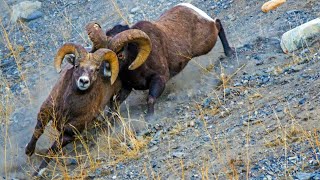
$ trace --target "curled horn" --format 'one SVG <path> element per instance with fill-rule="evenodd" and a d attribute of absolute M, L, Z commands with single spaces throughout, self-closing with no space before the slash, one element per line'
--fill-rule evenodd
<path fill-rule="evenodd" d="M 116 80 L 118 76 L 119 72 L 119 64 L 118 60 L 117 55 L 116 53 L 109 49 L 101 48 L 102 49 L 98 49 L 95 53 L 94 51 L 93 55 L 98 57 L 99 60 L 108 62 L 110 64 L 111 70 L 111 77 L 110 80 L 112 85 Z"/>
<path fill-rule="evenodd" d="M 151 43 L 150 39 L 148 35 L 142 31 L 137 29 L 131 29 L 122 32 L 116 35 L 110 40 L 109 44 L 109 48 L 115 52 L 119 52 L 127 43 L 137 43 L 138 45 L 139 50 L 138 54 L 136 58 L 131 64 L 129 67 L 129 70 L 133 70 L 137 68 L 143 64 L 147 59 L 151 51 Z"/>
<path fill-rule="evenodd" d="M 92 51 L 90 52 L 94 52 L 94 51 L 99 49 L 100 48 L 107 48 L 109 38 L 106 36 L 101 27 L 98 23 L 94 22 L 91 22 L 87 24 L 85 28 L 89 37 L 93 44 Z"/>
<path fill-rule="evenodd" d="M 82 57 L 85 57 L 87 53 L 85 49 L 85 48 L 80 45 L 72 43 L 65 43 L 58 51 L 55 57 L 54 61 L 54 65 L 57 72 L 58 73 L 62 72 L 61 71 L 61 65 L 65 55 L 68 54 L 74 54 L 76 56 L 76 60 Z"/>

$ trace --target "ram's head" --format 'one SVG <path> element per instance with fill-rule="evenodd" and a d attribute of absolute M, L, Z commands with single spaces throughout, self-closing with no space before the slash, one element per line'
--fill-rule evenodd
<path fill-rule="evenodd" d="M 116 53 L 109 49 L 102 48 L 93 53 L 88 53 L 85 48 L 80 45 L 71 43 L 65 43 L 59 50 L 54 60 L 54 65 L 58 73 L 61 72 L 61 65 L 64 58 L 68 53 L 74 56 L 68 59 L 68 62 L 73 65 L 73 80 L 75 81 L 76 85 L 79 90 L 84 91 L 88 89 L 93 85 L 97 78 L 99 74 L 101 66 L 103 62 L 107 62 L 110 66 L 111 71 L 110 80 L 112 85 L 117 78 L 119 71 L 119 64 L 118 59 Z"/>
<path fill-rule="evenodd" d="M 122 26 L 120 30 L 116 29 L 116 32 L 110 36 L 105 35 L 101 27 L 98 23 L 90 23 L 86 25 L 86 29 L 90 39 L 93 43 L 93 51 L 97 50 L 101 48 L 107 48 L 112 50 L 118 54 L 119 60 L 125 59 L 126 53 L 126 45 L 129 43 L 136 43 L 138 47 L 138 52 L 135 58 L 132 62 L 125 62 L 130 63 L 128 67 L 131 71 L 141 66 L 147 59 L 151 51 L 151 43 L 150 39 L 148 35 L 142 31 L 137 29 L 130 29 L 126 26 Z M 121 61 L 120 64 L 124 64 Z"/>

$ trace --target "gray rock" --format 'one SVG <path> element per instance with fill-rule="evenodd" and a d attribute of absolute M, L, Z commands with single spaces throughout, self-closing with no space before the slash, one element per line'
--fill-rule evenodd
<path fill-rule="evenodd" d="M 229 88 L 225 88 L 224 91 L 225 95 L 227 96 L 231 94 L 231 89 Z"/>
<path fill-rule="evenodd" d="M 157 146 L 153 146 L 153 147 L 149 149 L 150 154 L 151 153 L 156 151 L 160 148 Z"/>
<path fill-rule="evenodd" d="M 140 7 L 138 6 L 136 7 L 135 7 L 132 9 L 131 9 L 130 13 L 134 14 L 135 13 L 140 10 Z"/>
<path fill-rule="evenodd" d="M 78 2 L 75 0 L 71 1 L 70 2 L 71 5 L 76 5 Z"/>
<path fill-rule="evenodd" d="M 232 21 L 236 20 L 236 17 L 234 15 L 230 14 L 227 16 L 229 20 L 230 19 Z"/>
<path fill-rule="evenodd" d="M 310 45 L 311 42 L 313 38 L 319 38 L 320 36 L 320 18 L 318 18 L 313 20 L 295 28 L 283 34 L 281 40 L 281 47 L 283 51 L 283 52 L 287 53 L 292 52 L 304 46 L 305 44 Z"/>
<path fill-rule="evenodd" d="M 8 5 L 7 7 L 7 3 L 4 2 L 6 1 L 1 2 L 0 0 L 0 16 L 1 18 L 0 19 L 4 19 L 3 20 L 7 18 L 8 17 L 10 13 L 10 9 Z"/>
<path fill-rule="evenodd" d="M 156 168 L 158 165 L 157 161 L 153 160 L 151 162 L 152 168 Z"/>
<path fill-rule="evenodd" d="M 301 98 L 303 99 L 299 100 L 299 105 L 303 105 L 306 101 L 308 99 L 304 98 Z"/>
<path fill-rule="evenodd" d="M 78 164 L 77 159 L 73 158 L 69 158 L 66 163 L 65 165 L 67 166 L 72 165 L 77 165 Z"/>
<path fill-rule="evenodd" d="M 30 21 L 34 20 L 43 16 L 43 13 L 39 11 L 35 11 L 26 18 L 21 18 L 25 21 Z"/>
<path fill-rule="evenodd" d="M 172 101 L 177 99 L 177 95 L 174 93 L 170 93 L 167 97 L 168 100 Z"/>
<path fill-rule="evenodd" d="M 173 152 L 172 155 L 172 157 L 177 158 L 182 158 L 186 157 L 187 153 L 179 152 Z"/>
<path fill-rule="evenodd" d="M 20 3 L 12 6 L 12 11 L 11 20 L 12 22 L 16 22 L 19 18 L 24 19 L 28 19 L 28 17 L 30 18 L 39 17 L 39 12 L 33 15 L 31 15 L 41 8 L 41 2 L 37 1 L 33 2 L 29 1 L 24 1 Z M 41 14 L 40 18 L 42 16 Z"/>
<path fill-rule="evenodd" d="M 299 174 L 298 172 L 294 178 L 300 180 L 314 180 L 318 179 L 316 180 L 320 179 L 320 172 L 312 173 L 307 173 L 299 172 Z"/>

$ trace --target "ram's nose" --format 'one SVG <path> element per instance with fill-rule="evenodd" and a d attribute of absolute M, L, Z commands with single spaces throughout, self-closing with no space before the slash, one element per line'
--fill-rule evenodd
<path fill-rule="evenodd" d="M 78 80 L 78 88 L 81 90 L 86 90 L 90 85 L 90 81 L 89 77 L 85 76 L 81 76 Z"/>
<path fill-rule="evenodd" d="M 90 83 L 90 81 L 88 77 L 80 77 L 80 79 L 79 80 L 82 85 L 86 85 Z"/>

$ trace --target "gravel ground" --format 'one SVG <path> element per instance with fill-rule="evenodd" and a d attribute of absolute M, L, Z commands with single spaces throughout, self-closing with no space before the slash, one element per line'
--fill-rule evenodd
<path fill-rule="evenodd" d="M 138 153 L 137 157 L 127 159 L 111 165 L 108 157 L 94 157 L 95 161 L 106 162 L 93 169 L 85 168 L 84 176 L 90 179 L 174 179 L 247 179 L 320 179 L 319 150 L 319 99 L 320 75 L 318 71 L 320 58 L 320 41 L 315 42 L 311 47 L 302 48 L 293 55 L 283 54 L 279 44 L 281 35 L 285 32 L 301 24 L 320 16 L 320 2 L 315 0 L 299 1 L 288 1 L 277 10 L 264 15 L 260 9 L 263 2 L 255 0 L 217 0 L 213 1 L 203 0 L 189 1 L 210 15 L 221 19 L 226 30 L 229 41 L 237 50 L 237 56 L 232 58 L 224 58 L 220 42 L 208 55 L 196 58 L 188 64 L 185 70 L 171 80 L 156 106 L 156 118 L 148 125 L 138 129 L 137 138 L 149 139 L 147 146 Z M 8 129 L 8 136 L 0 136 L 0 150 L 11 139 L 8 147 L 6 170 L 4 156 L 0 158 L 0 177 L 24 179 L 33 166 L 37 166 L 39 158 L 30 162 L 23 153 L 25 145 L 29 139 L 35 123 L 35 117 L 41 103 L 46 97 L 57 77 L 52 66 L 52 60 L 57 48 L 66 42 L 76 42 L 90 47 L 90 43 L 84 31 L 85 24 L 91 21 L 99 21 L 105 29 L 119 23 L 127 23 L 131 25 L 140 20 L 155 20 L 167 9 L 183 1 L 171 0 L 92 1 L 88 0 L 62 1 L 42 1 L 41 14 L 39 18 L 26 22 L 11 23 L 7 7 L 22 1 L 10 0 L 0 3 L 2 23 L 0 46 L 0 69 L 1 81 L 0 88 L 3 107 L 12 107 L 8 124 L 1 120 L 0 133 Z M 138 119 L 146 108 L 145 104 L 146 92 L 134 91 L 122 107 L 122 115 L 127 116 L 129 106 L 131 119 Z M 80 174 L 77 162 L 71 159 L 67 164 L 71 174 L 75 177 Z M 226 83 L 220 82 L 222 73 L 231 79 Z M 48 147 L 49 143 L 45 139 L 40 142 L 40 147 Z M 10 53 L 9 42 L 17 53 Z M 59 172 L 55 178 L 64 177 Z"/>

